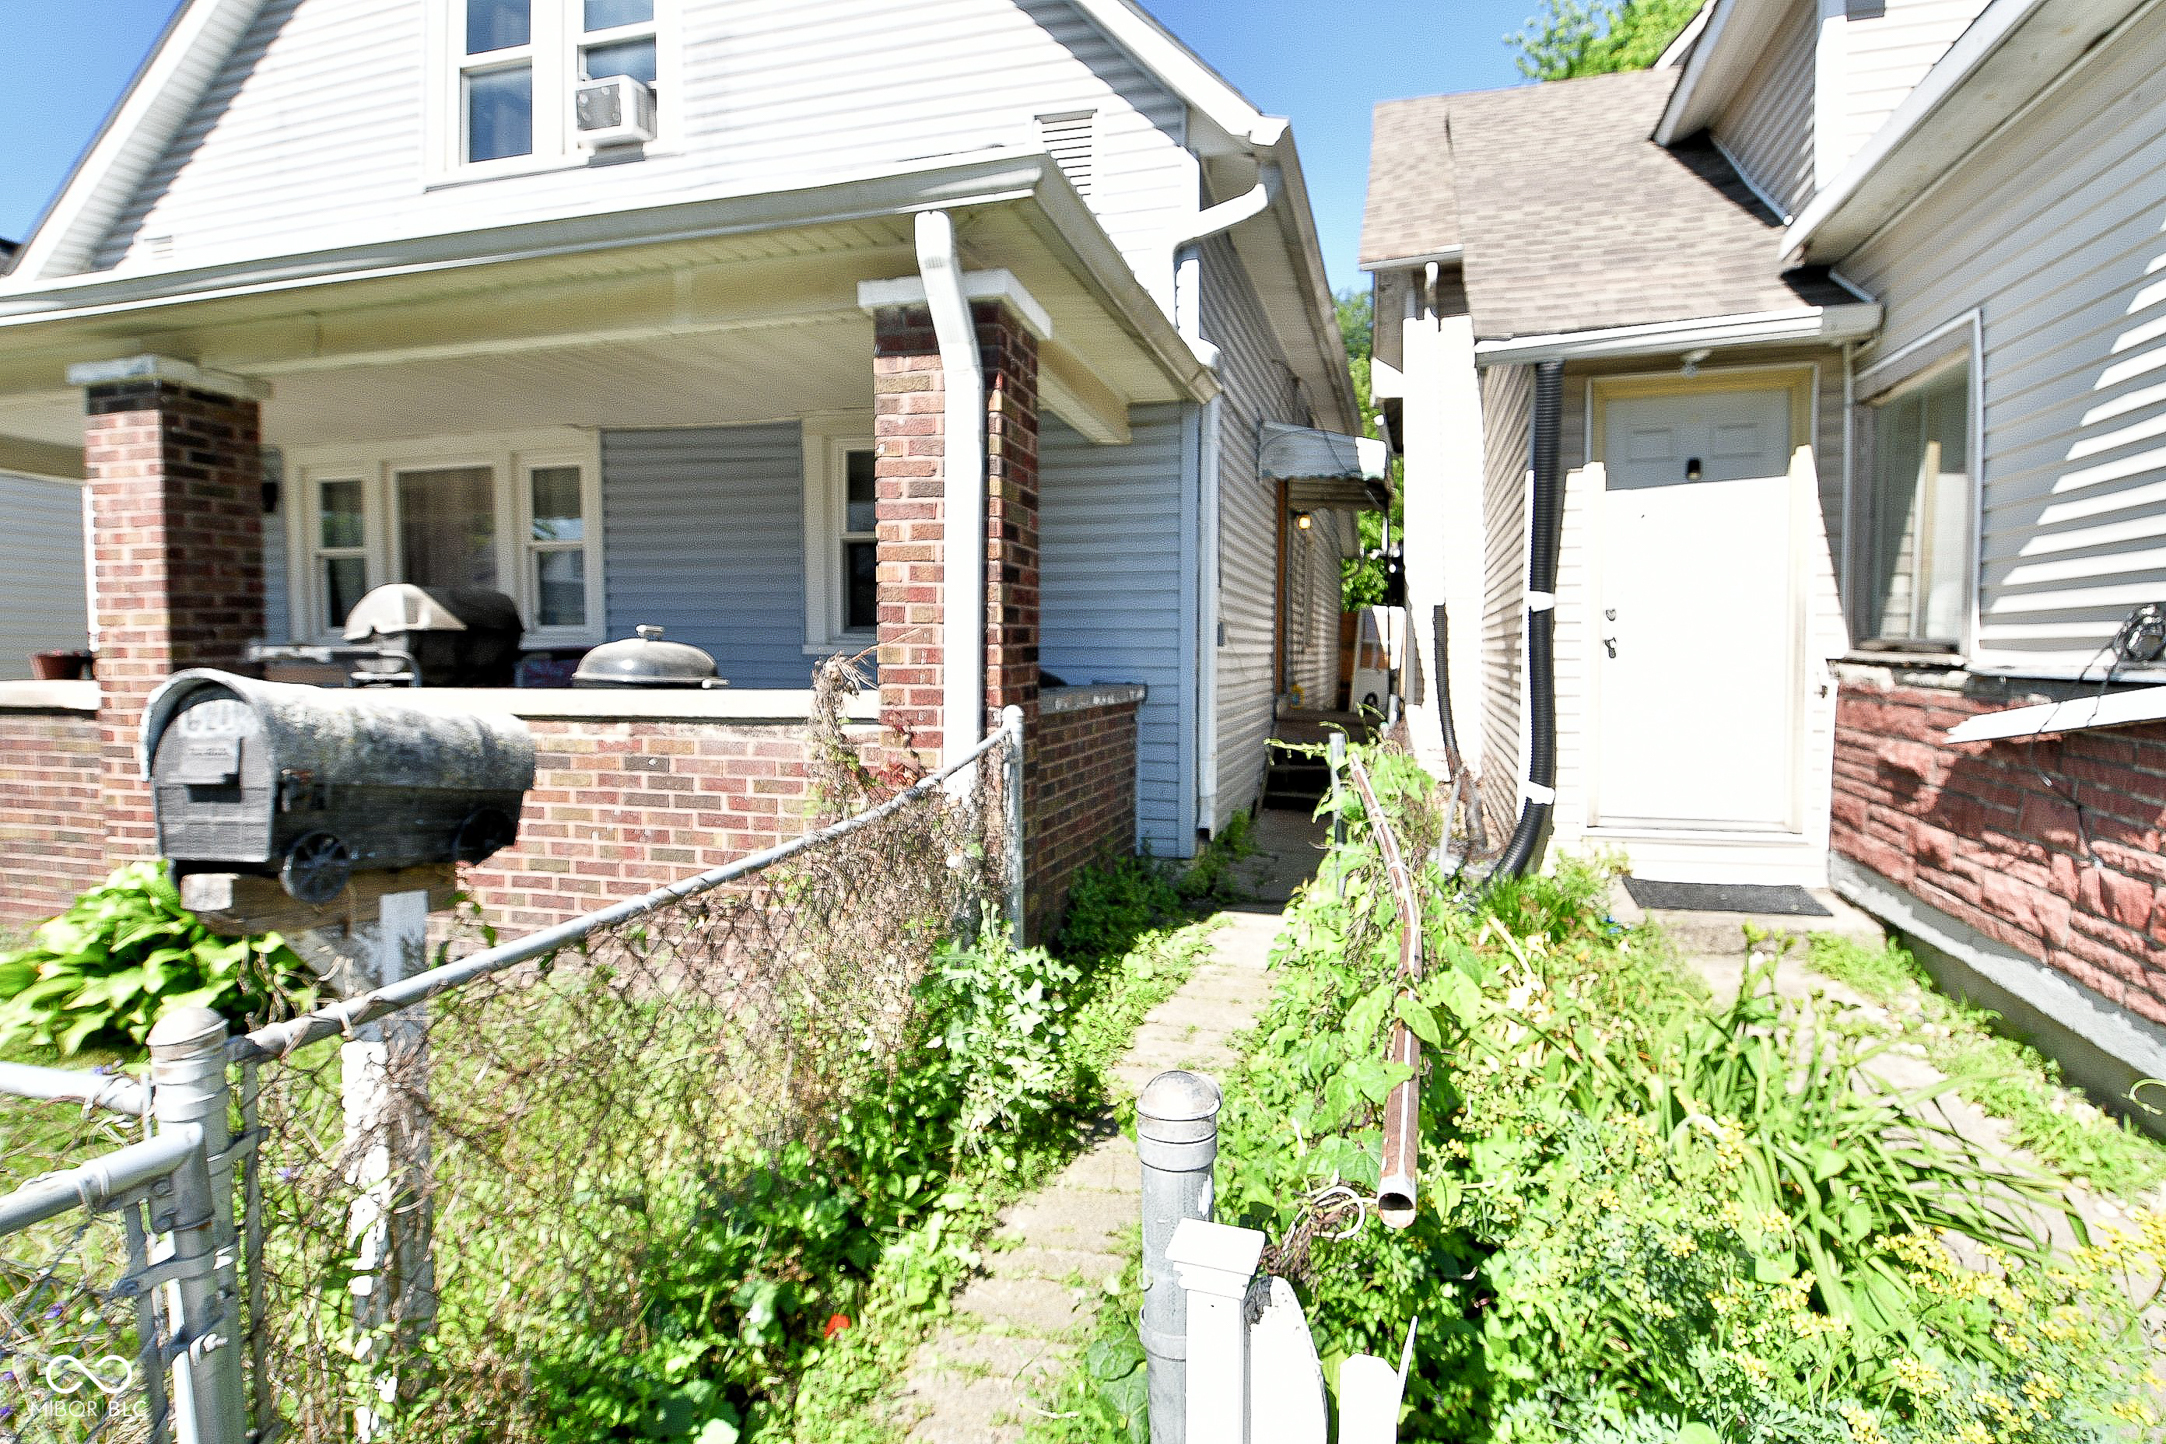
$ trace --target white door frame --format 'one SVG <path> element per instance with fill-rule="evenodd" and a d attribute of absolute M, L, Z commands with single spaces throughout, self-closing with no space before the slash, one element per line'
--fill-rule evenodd
<path fill-rule="evenodd" d="M 1602 523 L 1603 498 L 1588 498 L 1582 675 L 1586 680 L 1586 745 L 1582 750 L 1587 841 L 1598 843 L 1661 843 L 1717 849 L 1786 850 L 1810 847 L 1812 841 L 1804 775 L 1807 748 L 1810 628 L 1810 577 L 1806 547 L 1821 533 L 1815 453 L 1819 375 L 1817 362 L 1705 367 L 1689 378 L 1675 369 L 1591 376 L 1586 387 L 1583 470 L 1591 485 L 1606 492 L 1605 440 L 1607 403 L 1613 399 L 1729 391 L 1786 390 L 1791 398 L 1788 455 L 1790 542 L 1788 550 L 1789 622 L 1786 631 L 1789 736 L 1785 754 L 1790 814 L 1785 829 L 1659 829 L 1605 826 L 1599 822 L 1601 750 L 1593 741 L 1602 725 L 1601 617 L 1608 543 Z"/>

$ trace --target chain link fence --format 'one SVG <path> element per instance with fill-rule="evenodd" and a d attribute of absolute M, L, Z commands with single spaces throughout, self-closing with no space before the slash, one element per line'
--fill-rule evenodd
<path fill-rule="evenodd" d="M 785 1402 L 791 1379 L 761 1335 L 790 1327 L 824 1284 L 740 1227 L 781 1190 L 813 1210 L 832 1206 L 824 1174 L 862 1118 L 852 1105 L 890 1080 L 921 1019 L 920 982 L 944 942 L 973 935 L 1012 913 L 1021 747 L 1020 713 L 955 768 L 891 795 L 860 767 L 833 708 L 808 749 L 825 812 L 848 817 L 792 842 L 512 943 L 499 943 L 471 909 L 425 945 L 421 910 L 401 940 L 392 916 L 353 935 L 354 984 L 342 1001 L 214 1046 L 204 1058 L 232 1089 L 206 1106 L 197 1158 L 235 1199 L 213 1300 L 187 1336 L 247 1380 L 246 1419 L 228 1419 L 202 1438 L 539 1440 L 564 1436 L 566 1413 L 635 1359 L 667 1359 L 687 1277 L 740 1281 L 693 1308 L 737 1323 L 729 1355 L 681 1359 L 686 1377 L 726 1380 L 738 1416 Z M 47 1120 L 51 1145 L 29 1148 L 11 1131 L 1 1187 L 35 1184 L 0 1200 L 0 1390 L 0 1441 L 167 1438 L 161 1367 L 177 1353 L 140 1282 L 160 1220 L 148 1189 L 24 1226 L 6 1211 L 70 1164 L 108 1165 L 144 1124 L 70 1103 L 5 1098 L 0 1117 Z M 55 1418 L 78 1375 L 44 1376 L 61 1353 L 111 1371 L 131 1360 L 131 1393 L 79 1425 Z M 720 1249 L 750 1262 L 733 1275 L 699 1256 Z M 600 1431 L 603 1437 L 642 1437 L 665 1418 Z M 22 1077 L 0 1076 L 0 1094 L 26 1092 Z"/>

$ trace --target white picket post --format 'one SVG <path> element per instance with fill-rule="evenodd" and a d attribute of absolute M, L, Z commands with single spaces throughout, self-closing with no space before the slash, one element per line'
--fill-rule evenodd
<path fill-rule="evenodd" d="M 1266 1241 L 1263 1232 L 1186 1217 L 1176 1225 L 1165 1257 L 1175 1267 L 1186 1301 L 1185 1444 L 1249 1444 L 1249 1405 L 1247 1295 Z"/>
<path fill-rule="evenodd" d="M 1339 1417 L 1338 1444 L 1395 1444 L 1403 1387 L 1402 1374 L 1387 1361 L 1376 1356 L 1357 1355 L 1343 1361 L 1339 1370 Z"/>

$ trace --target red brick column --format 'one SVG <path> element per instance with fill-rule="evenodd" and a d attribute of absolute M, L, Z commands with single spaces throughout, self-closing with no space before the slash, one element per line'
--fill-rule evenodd
<path fill-rule="evenodd" d="M 208 389 L 218 381 L 186 365 L 145 359 L 112 367 L 85 368 L 70 377 L 86 386 L 85 458 L 93 557 L 93 624 L 100 689 L 101 798 L 109 861 L 120 862 L 155 851 L 150 802 L 135 753 L 143 703 L 151 690 L 176 670 L 235 663 L 247 641 L 261 636 L 265 625 L 259 420 L 257 401 Z"/>
<path fill-rule="evenodd" d="M 935 766 L 941 745 L 944 494 L 944 385 L 938 347 L 929 313 L 924 306 L 897 306 L 875 311 L 875 407 L 879 599 L 879 672 L 883 723 L 892 735 L 896 760 L 918 769 Z M 1026 728 L 1036 719 L 1038 616 L 1036 341 L 1012 310 L 1000 302 L 974 303 L 986 392 L 986 515 L 977 522 L 986 536 L 986 701 L 990 713 L 1012 703 L 1026 708 Z"/>

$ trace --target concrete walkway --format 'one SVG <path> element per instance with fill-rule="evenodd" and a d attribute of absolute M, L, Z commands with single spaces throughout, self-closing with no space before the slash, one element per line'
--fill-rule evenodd
<path fill-rule="evenodd" d="M 899 1412 L 912 1440 L 935 1444 L 1000 1444 L 1019 1439 L 1031 1414 L 1034 1387 L 1066 1370 L 1110 1280 L 1122 1271 L 1124 1237 L 1139 1227 L 1139 1164 L 1131 1133 L 1116 1126 L 1110 1109 L 1100 1123 L 1101 1140 L 1046 1187 L 1004 1213 L 980 1275 L 960 1292 L 953 1319 L 922 1348 L 903 1386 Z M 1271 991 L 1265 964 L 1282 921 L 1276 909 L 1220 913 L 1211 955 L 1175 994 L 1151 1013 L 1113 1074 L 1124 1102 L 1160 1071 L 1181 1066 L 1220 1076 L 1238 1059 L 1229 1040 L 1252 1023 Z M 1282 877 L 1296 864 L 1290 859 L 1271 870 Z"/>

